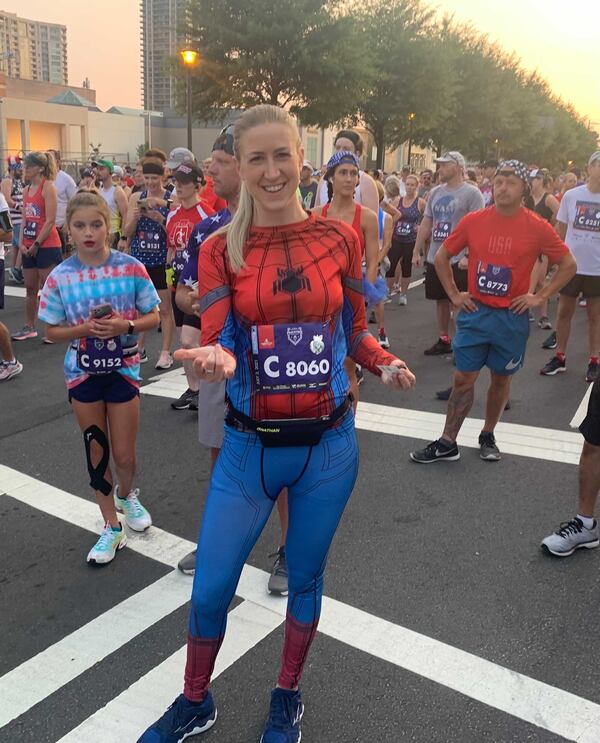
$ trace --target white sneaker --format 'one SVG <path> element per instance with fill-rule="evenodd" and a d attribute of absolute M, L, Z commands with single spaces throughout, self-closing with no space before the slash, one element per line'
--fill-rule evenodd
<path fill-rule="evenodd" d="M 406 294 L 402 293 L 399 293 L 398 300 L 398 305 L 402 306 L 406 306 L 408 302 L 407 303 L 407 298 Z"/>
<path fill-rule="evenodd" d="M 21 373 L 23 369 L 23 365 L 15 359 L 15 360 L 11 362 L 7 362 L 0 360 L 0 381 L 7 381 L 13 377 Z"/>
<path fill-rule="evenodd" d="M 114 558 L 117 550 L 123 549 L 127 542 L 125 531 L 122 527 L 120 531 L 113 530 L 110 525 L 106 523 L 99 538 L 88 554 L 87 559 L 87 563 L 105 564 L 111 562 Z"/>
<path fill-rule="evenodd" d="M 158 360 L 155 366 L 156 369 L 164 370 L 168 369 L 172 367 L 174 362 L 172 356 L 169 352 L 163 351 L 160 355 Z"/>
<path fill-rule="evenodd" d="M 570 521 L 561 523 L 558 529 L 552 534 L 546 537 L 541 543 L 542 549 L 553 555 L 561 557 L 569 556 L 574 553 L 576 549 L 584 548 L 589 549 L 598 547 L 600 543 L 597 523 L 595 520 L 593 527 L 589 529 L 585 527 L 580 519 L 576 517 Z"/>
<path fill-rule="evenodd" d="M 148 528 L 152 524 L 152 520 L 148 510 L 139 502 L 139 487 L 131 491 L 125 500 L 118 497 L 118 486 L 115 486 L 114 493 L 114 499 L 116 510 L 124 514 L 126 523 L 132 530 L 141 532 Z"/>

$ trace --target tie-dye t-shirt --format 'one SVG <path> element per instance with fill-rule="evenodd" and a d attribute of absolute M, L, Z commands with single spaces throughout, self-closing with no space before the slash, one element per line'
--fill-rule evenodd
<path fill-rule="evenodd" d="M 81 325 L 89 319 L 92 308 L 109 302 L 116 313 L 128 320 L 134 320 L 140 315 L 146 314 L 159 305 L 160 299 L 143 265 L 136 259 L 126 254 L 112 250 L 106 263 L 94 267 L 84 265 L 75 254 L 55 267 L 47 278 L 41 293 L 38 316 L 43 321 L 52 325 Z M 139 372 L 139 353 L 127 354 L 127 349 L 133 349 L 137 343 L 137 336 L 123 335 L 121 341 L 125 354 L 122 368 L 118 370 L 128 381 L 137 386 L 141 378 Z M 71 388 L 84 381 L 90 376 L 77 366 L 77 341 L 73 341 L 66 352 L 64 366 L 67 387 Z"/>

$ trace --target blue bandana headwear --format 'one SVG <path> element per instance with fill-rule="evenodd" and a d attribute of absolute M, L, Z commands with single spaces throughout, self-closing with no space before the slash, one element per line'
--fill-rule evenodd
<path fill-rule="evenodd" d="M 348 151 L 341 150 L 334 153 L 327 164 L 326 179 L 337 166 L 343 163 L 348 163 L 354 165 L 358 168 L 360 168 L 360 164 L 357 156 L 354 154 Z"/>
<path fill-rule="evenodd" d="M 496 171 L 496 175 L 503 171 L 512 170 L 516 176 L 522 180 L 527 184 L 528 182 L 529 174 L 527 166 L 522 162 L 515 159 L 504 160 L 499 163 Z"/>

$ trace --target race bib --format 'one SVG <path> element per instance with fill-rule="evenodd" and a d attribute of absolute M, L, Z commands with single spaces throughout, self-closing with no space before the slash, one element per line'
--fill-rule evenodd
<path fill-rule="evenodd" d="M 305 323 L 289 325 L 285 324 L 253 326 L 251 330 L 252 348 L 256 386 L 259 391 L 271 393 L 315 391 L 330 387 L 332 360 L 332 343 L 328 323 Z"/>
<path fill-rule="evenodd" d="M 479 261 L 477 267 L 477 288 L 480 294 L 493 296 L 504 297 L 508 296 L 512 281 L 512 269 L 505 267 L 497 266 Z"/>
<path fill-rule="evenodd" d="M 108 374 L 123 368 L 123 351 L 120 337 L 118 336 L 109 339 L 89 338 L 80 338 L 77 353 L 77 363 L 79 368 L 86 373 L 91 374 Z"/>
<path fill-rule="evenodd" d="M 28 240 L 35 241 L 37 233 L 38 222 L 30 220 L 26 220 L 23 226 L 23 237 Z"/>
<path fill-rule="evenodd" d="M 396 235 L 405 237 L 406 236 L 410 236 L 413 234 L 413 230 L 414 226 L 413 223 L 405 221 L 399 221 L 396 227 Z"/>
<path fill-rule="evenodd" d="M 578 201 L 576 204 L 575 216 L 573 225 L 575 229 L 595 232 L 600 232 L 600 204 L 592 202 L 584 202 Z"/>
<path fill-rule="evenodd" d="M 159 253 L 164 252 L 165 244 L 160 232 L 148 231 L 142 231 L 139 235 L 139 241 L 140 249 L 152 253 Z"/>
<path fill-rule="evenodd" d="M 433 229 L 432 236 L 434 242 L 442 242 L 446 240 L 450 235 L 451 231 L 451 223 L 448 221 L 440 221 L 435 224 Z"/>

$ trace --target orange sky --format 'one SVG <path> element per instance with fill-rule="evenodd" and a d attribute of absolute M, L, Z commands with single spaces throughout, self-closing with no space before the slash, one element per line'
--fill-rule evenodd
<path fill-rule="evenodd" d="M 537 68 L 559 95 L 572 102 L 580 113 L 596 122 L 600 122 L 600 42 L 597 35 L 600 24 L 600 0 L 471 0 L 432 0 L 432 4 L 442 12 L 455 13 L 457 20 L 471 20 L 475 26 L 495 39 L 508 51 L 516 51 L 527 68 Z M 65 24 L 67 28 L 69 73 L 70 83 L 79 85 L 87 75 L 96 91 L 98 104 L 103 110 L 113 105 L 140 107 L 139 0 L 40 0 L 0 0 L 2 10 L 20 13 L 26 6 L 28 17 Z"/>

